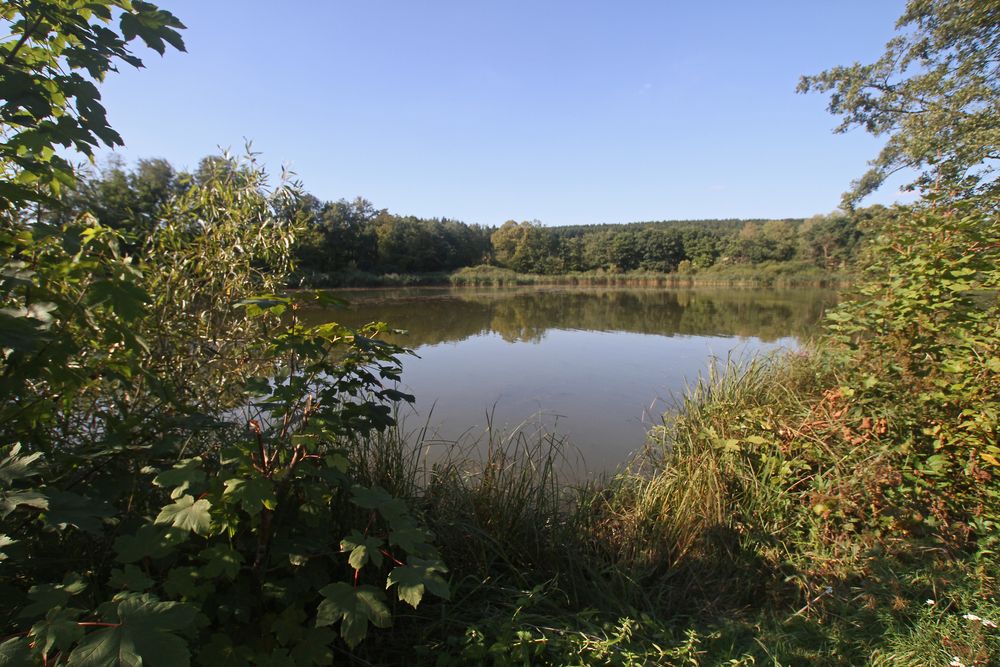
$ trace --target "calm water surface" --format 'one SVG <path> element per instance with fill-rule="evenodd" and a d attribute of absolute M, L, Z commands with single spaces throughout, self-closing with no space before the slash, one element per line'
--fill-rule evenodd
<path fill-rule="evenodd" d="M 429 421 L 431 433 L 444 440 L 480 436 L 491 413 L 494 426 L 509 429 L 525 422 L 566 435 L 590 471 L 612 470 L 643 444 L 646 431 L 673 405 L 673 400 L 717 359 L 733 355 L 741 358 L 793 347 L 814 331 L 824 310 L 837 301 L 835 291 L 810 289 L 793 290 L 533 287 L 529 288 L 425 288 L 350 290 L 336 293 L 350 301 L 348 308 L 308 313 L 308 320 L 334 320 L 353 326 L 378 319 L 409 332 L 396 340 L 414 350 L 419 358 L 404 357 L 403 390 L 415 394 L 417 401 L 406 417 L 407 426 L 414 429 Z"/>

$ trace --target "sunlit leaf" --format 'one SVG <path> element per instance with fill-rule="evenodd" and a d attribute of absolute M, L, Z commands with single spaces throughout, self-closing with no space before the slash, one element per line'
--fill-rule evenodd
<path fill-rule="evenodd" d="M 211 530 L 211 517 L 210 513 L 211 503 L 206 499 L 195 500 L 193 496 L 185 495 L 180 498 L 173 504 L 163 507 L 153 523 L 160 524 L 169 524 L 176 528 L 193 532 L 202 535 L 208 535 Z"/>
<path fill-rule="evenodd" d="M 395 567 L 389 574 L 387 581 L 387 588 L 395 585 L 400 599 L 415 608 L 419 605 L 424 594 L 425 589 L 441 598 L 448 599 L 450 595 L 448 584 L 439 574 L 448 571 L 440 561 L 426 561 L 412 557 L 406 565 Z"/>

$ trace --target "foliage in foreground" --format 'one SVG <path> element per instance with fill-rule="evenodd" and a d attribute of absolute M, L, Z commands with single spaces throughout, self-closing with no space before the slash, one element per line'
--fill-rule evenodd
<path fill-rule="evenodd" d="M 426 593 L 447 597 L 446 569 L 427 533 L 405 503 L 376 486 L 358 485 L 345 452 L 357 439 L 392 425 L 389 403 L 410 399 L 386 385 L 398 378 L 401 349 L 381 341 L 384 324 L 353 331 L 335 324 L 301 325 L 292 298 L 268 294 L 283 281 L 293 232 L 274 213 L 273 200 L 288 193 L 263 191 L 263 175 L 251 165 L 220 171 L 170 202 L 140 261 L 118 254 L 118 236 L 86 217 L 61 229 L 28 228 L 5 230 L 2 329 L 4 354 L 0 428 L 6 446 L 0 459 L 0 584 L 5 602 L 2 621 L 8 639 L 0 645 L 3 664 L 187 664 L 193 652 L 197 663 L 327 664 L 338 641 L 354 648 L 372 627 L 389 627 L 400 602 L 416 608 Z"/>

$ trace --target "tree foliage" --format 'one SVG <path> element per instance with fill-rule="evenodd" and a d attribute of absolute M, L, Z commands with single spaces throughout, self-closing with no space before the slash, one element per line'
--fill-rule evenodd
<path fill-rule="evenodd" d="M 875 134 L 891 134 L 886 148 L 854 193 L 861 194 L 881 180 L 894 165 L 926 167 L 918 185 L 924 197 L 913 206 L 883 210 L 862 223 L 868 239 L 863 256 L 864 277 L 853 299 L 829 315 L 834 339 L 844 349 L 845 391 L 859 409 L 883 420 L 892 446 L 879 453 L 897 481 L 879 492 L 887 497 L 886 520 L 905 534 L 930 535 L 953 546 L 994 548 L 1000 534 L 1000 494 L 996 485 L 1000 469 L 1000 328 L 1000 227 L 997 222 L 997 188 L 992 174 L 1000 116 L 997 98 L 1000 61 L 1000 7 L 991 2 L 910 0 L 898 26 L 912 31 L 891 41 L 876 65 L 833 69 L 803 84 L 835 91 L 830 110 L 846 115 L 844 128 L 859 123 Z M 834 221 L 823 220 L 810 227 L 825 254 L 829 246 L 821 240 Z"/>
<path fill-rule="evenodd" d="M 328 321 L 305 326 L 296 314 L 310 294 L 283 295 L 302 221 L 285 213 L 300 208 L 298 191 L 285 183 L 273 189 L 255 160 L 216 156 L 202 162 L 192 178 L 179 179 L 165 161 L 145 161 L 131 173 L 115 166 L 96 181 L 77 183 L 70 163 L 52 154 L 56 143 L 88 154 L 96 144 L 121 142 L 107 125 L 95 87 L 77 69 L 99 81 L 117 60 L 139 65 L 125 45 L 137 35 L 161 53 L 167 43 L 181 46 L 176 19 L 146 2 L 13 2 L 2 11 L 14 27 L 3 71 L 3 192 L 7 206 L 0 232 L 0 609 L 0 663 L 56 665 L 329 664 L 338 641 L 353 649 L 373 626 L 389 626 L 400 601 L 414 607 L 427 593 L 447 597 L 446 569 L 420 520 L 403 501 L 360 481 L 351 459 L 359 441 L 392 425 L 392 403 L 413 399 L 394 388 L 403 349 L 382 341 L 387 327 L 379 323 L 353 329 Z M 357 535 L 373 553 L 366 559 L 355 556 Z M 120 35 L 108 26 L 117 7 Z"/>
<path fill-rule="evenodd" d="M 55 196 L 75 181 L 73 166 L 55 149 L 63 147 L 90 157 L 98 145 L 114 146 L 123 144 L 120 135 L 109 126 L 96 84 L 121 63 L 141 68 L 142 62 L 130 48 L 136 38 L 162 55 L 168 45 L 183 51 L 184 45 L 178 30 L 184 27 L 172 14 L 147 2 L 124 0 L 25 0 L 3 4 L 0 16 L 9 27 L 10 35 L 0 43 L 0 123 L 4 129 L 0 143 L 0 163 L 3 171 L 0 201 L 8 211 L 28 202 Z M 112 28 L 117 14 L 117 30 Z"/>
<path fill-rule="evenodd" d="M 262 173 L 251 164 L 220 170 L 170 201 L 138 264 L 118 253 L 118 235 L 85 216 L 56 233 L 26 229 L 6 237 L 0 346 L 5 349 L 0 390 L 0 432 L 6 445 L 0 463 L 0 507 L 5 518 L 0 577 L 9 605 L 2 622 L 36 661 L 116 665 L 134 655 L 151 664 L 185 664 L 190 654 L 203 664 L 214 651 L 244 651 L 250 659 L 298 654 L 325 664 L 334 635 L 326 631 L 326 590 L 341 581 L 352 604 L 365 604 L 372 586 L 389 587 L 410 605 L 420 600 L 421 585 L 434 594 L 446 596 L 445 567 L 419 522 L 404 503 L 381 490 L 357 484 L 350 462 L 355 442 L 392 424 L 391 403 L 411 398 L 391 388 L 399 373 L 399 348 L 383 342 L 384 324 L 353 330 L 328 321 L 304 326 L 295 315 L 303 298 L 277 295 L 290 266 L 295 228 L 278 215 L 274 202 L 293 192 L 264 192 Z M 392 622 L 392 603 L 379 593 L 384 614 L 340 617 L 340 635 L 352 648 L 365 636 L 369 622 L 381 628 Z M 195 608 L 209 621 L 210 638 L 191 622 Z M 354 543 L 360 539 L 375 557 L 359 558 Z M 166 621 L 165 613 L 176 608 L 186 621 Z M 58 583 L 66 572 L 73 572 L 73 585 Z"/>
<path fill-rule="evenodd" d="M 683 221 L 560 227 L 547 227 L 539 223 L 509 221 L 496 229 L 449 219 L 396 215 L 362 198 L 325 202 L 305 193 L 291 200 L 274 203 L 280 218 L 300 226 L 295 242 L 296 281 L 316 287 L 371 274 L 445 272 L 490 262 L 522 273 L 555 274 L 579 271 L 629 272 L 636 271 L 671 273 L 683 265 L 687 274 L 719 265 L 804 262 L 829 270 L 844 270 L 855 261 L 859 237 L 858 222 L 871 214 L 865 209 L 831 216 L 838 224 L 821 226 L 824 233 L 799 220 L 718 221 Z M 136 253 L 158 220 L 167 201 L 207 178 L 211 171 L 233 169 L 220 155 L 205 157 L 193 174 L 179 172 L 163 159 L 143 159 L 131 168 L 117 162 L 83 176 L 58 204 L 46 208 L 38 218 L 61 224 L 84 212 L 92 212 L 101 224 L 125 232 L 125 250 Z M 761 231 L 760 235 L 740 233 L 752 229 Z"/>
<path fill-rule="evenodd" d="M 887 43 L 884 54 L 873 63 L 835 67 L 816 75 L 802 77 L 799 92 L 819 91 L 830 94 L 829 111 L 843 118 L 836 132 L 846 132 L 857 126 L 874 135 L 887 137 L 886 143 L 869 169 L 844 197 L 851 204 L 878 188 L 890 174 L 907 168 L 920 171 L 915 185 L 923 189 L 934 187 L 959 194 L 975 192 L 997 194 L 998 182 L 993 174 L 1000 155 L 1000 126 L 995 122 L 1000 108 L 1000 5 L 993 1 L 949 0 L 910 0 L 896 26 L 899 34 Z"/>

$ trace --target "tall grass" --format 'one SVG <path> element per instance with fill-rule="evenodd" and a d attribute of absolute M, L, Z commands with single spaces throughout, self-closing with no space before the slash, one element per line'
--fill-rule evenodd
<path fill-rule="evenodd" d="M 772 359 L 722 363 L 685 393 L 672 416 L 651 431 L 647 448 L 618 472 L 586 481 L 571 471 L 572 449 L 566 441 L 529 423 L 507 433 L 488 427 L 481 437 L 443 444 L 423 427 L 406 432 L 405 427 L 355 447 L 353 464 L 371 481 L 412 499 L 425 518 L 452 572 L 452 601 L 420 608 L 372 661 L 400 662 L 399 646 L 418 647 L 421 662 L 441 664 L 864 664 L 946 665 L 957 654 L 969 665 L 984 665 L 1000 654 L 1000 634 L 962 616 L 966 612 L 999 621 L 994 557 L 984 553 L 975 563 L 928 545 L 898 543 L 879 535 L 878 521 L 858 521 L 872 481 L 879 476 L 879 441 L 858 445 L 858 427 L 838 390 L 838 365 L 823 354 L 797 354 Z"/>

